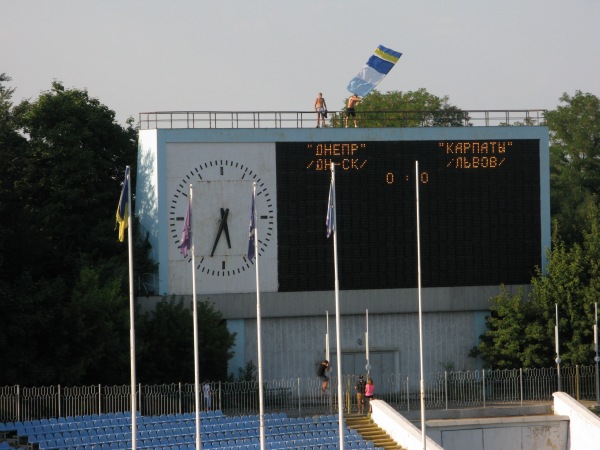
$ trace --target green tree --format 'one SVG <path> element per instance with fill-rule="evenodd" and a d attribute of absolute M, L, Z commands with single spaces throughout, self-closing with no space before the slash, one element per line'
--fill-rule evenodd
<path fill-rule="evenodd" d="M 130 165 L 137 160 L 137 135 L 132 128 L 124 129 L 115 122 L 115 113 L 90 96 L 85 90 L 65 89 L 59 82 L 54 82 L 51 91 L 44 93 L 34 102 L 25 101 L 16 108 L 17 119 L 23 133 L 29 137 L 27 154 L 22 157 L 22 174 L 17 184 L 27 221 L 21 224 L 21 231 L 26 233 L 29 239 L 20 242 L 21 254 L 28 255 L 13 267 L 19 271 L 25 264 L 35 275 L 54 276 L 69 276 L 72 280 L 78 277 L 80 256 L 82 251 L 94 259 L 119 254 L 120 250 L 112 233 L 120 183 L 126 165 Z M 30 259 L 37 260 L 37 265 L 28 264 Z M 131 172 L 135 174 L 135 165 Z"/>
<path fill-rule="evenodd" d="M 138 356 L 139 380 L 148 383 L 162 383 L 168 381 L 194 382 L 194 354 L 192 309 L 184 305 L 183 298 L 178 300 L 173 296 L 169 298 L 163 297 L 154 310 L 145 313 L 138 325 L 140 337 L 138 344 L 140 349 Z M 227 380 L 227 361 L 233 356 L 231 349 L 235 341 L 235 333 L 228 332 L 223 315 L 208 302 L 199 302 L 197 306 L 198 324 L 198 347 L 199 375 L 203 380 Z"/>
<path fill-rule="evenodd" d="M 471 356 L 481 356 L 487 366 L 496 368 L 545 367 L 553 365 L 555 350 L 554 330 L 557 304 L 558 308 L 561 359 L 565 365 L 591 364 L 593 360 L 593 336 L 594 304 L 600 297 L 600 215 L 596 206 L 590 205 L 587 212 L 587 226 L 583 233 L 583 243 L 567 244 L 559 238 L 557 227 L 553 229 L 552 250 L 548 252 L 548 265 L 545 273 L 538 272 L 532 280 L 532 291 L 527 299 L 521 292 L 515 296 L 509 296 L 503 288 L 500 295 L 492 299 L 491 313 L 486 322 L 488 331 L 480 337 L 480 344 L 471 352 Z"/>
<path fill-rule="evenodd" d="M 248 360 L 243 368 L 238 368 L 238 375 L 235 381 L 240 382 L 257 382 L 257 368 L 254 364 L 252 360 Z M 233 378 L 233 374 L 230 375 L 230 381 L 234 381 Z"/>
<path fill-rule="evenodd" d="M 3 219 L 0 223 L 0 275 L 11 268 L 5 264 L 5 257 L 11 242 L 17 240 L 17 229 L 12 228 L 8 219 L 21 209 L 18 193 L 14 188 L 15 181 L 19 178 L 20 174 L 18 162 L 21 154 L 25 151 L 26 139 L 18 132 L 12 110 L 12 96 L 15 90 L 4 85 L 11 80 L 5 73 L 0 73 L 0 155 L 2 159 L 0 166 L 0 215 Z M 0 276 L 0 281 L 5 277 Z"/>
<path fill-rule="evenodd" d="M 592 363 L 594 304 L 600 297 L 600 272 L 598 267 L 600 255 L 600 217 L 597 206 L 590 205 L 587 212 L 587 225 L 583 233 L 583 242 L 570 245 L 559 239 L 556 226 L 546 274 L 539 273 L 532 281 L 533 289 L 532 296 L 539 305 L 539 320 L 547 323 L 548 339 L 554 341 L 555 304 L 558 307 L 561 360 L 568 365 Z"/>
<path fill-rule="evenodd" d="M 560 237 L 567 243 L 581 242 L 583 238 L 582 233 L 585 228 L 586 215 L 590 204 L 597 204 L 600 191 L 600 99 L 592 94 L 577 91 L 573 97 L 565 93 L 560 99 L 563 104 L 555 109 L 546 113 L 546 117 L 550 132 L 551 180 L 551 207 L 553 216 L 557 221 Z"/>
<path fill-rule="evenodd" d="M 519 289 L 518 293 L 513 295 L 509 294 L 505 287 L 501 286 L 501 293 L 491 299 L 490 314 L 486 320 L 487 332 L 481 336 L 479 345 L 471 351 L 470 356 L 480 356 L 483 360 L 486 367 L 501 369 L 524 367 L 546 367 L 552 355 L 552 344 L 547 342 L 547 336 L 546 327 L 537 320 L 537 312 L 535 303 L 527 300 L 523 290 Z"/>
<path fill-rule="evenodd" d="M 116 381 L 115 373 L 123 373 L 118 382 L 128 381 L 127 371 L 122 371 L 122 354 L 127 355 L 129 346 L 122 343 L 128 335 L 128 325 L 123 323 L 121 311 L 128 310 L 127 251 L 117 241 L 114 229 L 115 214 L 125 165 L 137 161 L 137 137 L 134 128 L 124 129 L 114 121 L 114 113 L 83 90 L 67 89 L 55 81 L 50 92 L 43 93 L 36 101 L 25 101 L 14 107 L 10 102 L 11 90 L 0 89 L 1 112 L 6 119 L 0 122 L 0 156 L 4 163 L 0 167 L 0 211 L 3 216 L 0 237 L 0 318 L 0 351 L 3 355 L 3 369 L 0 373 L 0 384 L 43 384 Z M 90 331 L 98 318 L 101 324 L 94 337 Z M 120 302 L 122 307 L 114 309 L 114 302 Z"/>
<path fill-rule="evenodd" d="M 13 266 L 15 258 L 21 257 L 18 244 L 27 238 L 21 233 L 19 224 L 23 216 L 22 208 L 19 192 L 15 187 L 21 175 L 21 167 L 22 155 L 26 153 L 27 140 L 18 131 L 12 106 L 12 96 L 15 90 L 4 85 L 12 79 L 2 72 L 0 76 L 0 157 L 2 161 L 0 165 L 0 227 L 0 311 L 0 353 L 3 359 L 3 367 L 0 373 L 0 385 L 4 385 L 6 380 L 19 380 L 22 373 L 23 383 L 27 382 L 29 375 L 37 369 L 29 367 L 37 354 L 35 336 L 38 331 L 37 320 L 36 297 L 41 296 L 41 290 L 34 287 L 30 277 L 21 271 L 15 271 Z"/>
<path fill-rule="evenodd" d="M 359 122 L 361 127 L 408 127 L 431 126 L 464 126 L 468 121 L 466 113 L 449 103 L 449 96 L 439 97 L 422 88 L 415 91 L 391 91 L 384 93 L 374 90 L 365 97 L 356 109 Z M 349 98 L 345 98 L 343 110 Z M 334 118 L 333 123 L 339 123 Z"/>

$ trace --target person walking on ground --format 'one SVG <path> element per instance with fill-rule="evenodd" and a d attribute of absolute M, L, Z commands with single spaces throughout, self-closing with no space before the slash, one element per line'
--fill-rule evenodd
<path fill-rule="evenodd" d="M 359 414 L 364 414 L 365 398 L 364 400 L 366 383 L 362 374 L 360 374 L 358 381 L 355 386 L 357 403 L 357 410 Z"/>
<path fill-rule="evenodd" d="M 315 101 L 314 107 L 317 114 L 317 123 L 316 128 L 320 128 L 320 119 L 321 121 L 322 127 L 326 127 L 325 123 L 325 119 L 327 116 L 327 109 L 325 100 L 322 95 L 322 93 L 318 93 L 318 95 Z"/>
<path fill-rule="evenodd" d="M 211 408 L 211 390 L 210 385 L 208 381 L 205 381 L 202 388 L 203 392 L 204 401 L 205 407 L 205 411 L 208 412 Z"/>
<path fill-rule="evenodd" d="M 320 365 L 318 369 L 317 374 L 319 378 L 322 382 L 321 387 L 322 391 L 322 395 L 326 395 L 326 392 L 328 385 L 329 378 L 328 373 L 330 370 L 330 368 L 328 360 L 324 360 Z"/>
<path fill-rule="evenodd" d="M 356 94 L 354 94 L 348 99 L 346 111 L 345 127 L 347 128 L 348 127 L 349 117 L 353 116 L 354 124 L 355 129 L 357 127 L 357 123 L 355 107 L 357 105 L 362 101 Z"/>
<path fill-rule="evenodd" d="M 366 404 L 368 405 L 368 413 L 371 414 L 372 410 L 371 405 L 371 401 L 373 397 L 375 387 L 372 378 L 369 377 L 366 384 L 365 389 L 365 394 L 364 396 L 366 400 Z"/>

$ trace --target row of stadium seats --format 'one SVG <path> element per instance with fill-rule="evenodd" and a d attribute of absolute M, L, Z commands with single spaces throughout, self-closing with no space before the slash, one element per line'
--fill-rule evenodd
<path fill-rule="evenodd" d="M 42 447 L 46 441 L 64 441 L 67 446 L 92 443 L 107 443 L 131 438 L 131 430 L 117 430 L 110 432 L 94 434 L 77 431 L 61 433 L 35 434 L 26 436 L 30 443 L 39 443 Z M 294 434 L 304 434 L 312 438 L 331 436 L 337 435 L 337 430 L 332 428 L 325 430 L 312 429 L 306 423 L 301 429 L 299 425 L 293 426 L 269 427 L 265 429 L 265 436 L 272 436 Z M 231 430 L 212 432 L 201 432 L 202 441 L 216 441 L 257 437 L 261 434 L 258 428 L 253 429 Z M 137 439 L 170 438 L 174 440 L 184 436 L 195 435 L 195 428 L 173 428 L 160 430 L 142 431 L 136 433 Z"/>
<path fill-rule="evenodd" d="M 292 435 L 283 435 L 276 439 L 266 438 L 266 448 L 272 449 L 307 448 L 337 448 L 339 441 L 338 436 L 322 437 L 311 437 Z M 71 449 L 75 450 L 102 449 L 125 449 L 131 447 L 131 441 L 121 440 L 110 443 L 96 444 L 89 444 L 73 446 L 58 440 L 47 443 L 49 445 L 39 446 L 40 450 L 58 450 Z M 195 448 L 195 440 L 194 435 L 186 436 L 186 442 L 173 442 L 167 439 L 143 439 L 137 441 L 137 447 L 168 450 L 190 450 Z M 209 441 L 202 441 L 202 447 L 206 449 L 219 449 L 223 448 L 244 450 L 259 449 L 260 445 L 258 438 L 251 439 L 231 439 L 213 442 Z M 358 435 L 348 435 L 344 440 L 347 447 L 355 449 L 375 449 L 372 443 L 363 441 Z"/>
<path fill-rule="evenodd" d="M 131 430 L 121 432 L 73 437 L 55 433 L 48 435 L 34 435 L 28 436 L 28 442 L 36 444 L 41 448 L 55 448 L 54 442 L 59 442 L 66 446 L 72 446 L 92 444 L 99 444 L 117 442 L 131 439 Z M 315 431 L 309 431 L 298 429 L 294 426 L 284 426 L 280 427 L 265 428 L 265 435 L 268 439 L 272 437 L 277 441 L 279 436 L 298 436 L 308 439 L 317 439 L 329 437 L 337 438 L 338 430 L 334 429 Z M 166 439 L 171 444 L 187 442 L 190 436 L 195 437 L 195 428 L 174 429 L 170 430 L 155 430 L 148 432 L 138 432 L 137 440 Z M 231 430 L 226 432 L 208 433 L 201 433 L 202 442 L 216 442 L 260 437 L 258 428 L 250 430 Z M 357 432 L 349 430 L 349 435 Z"/>
<path fill-rule="evenodd" d="M 110 417 L 99 416 L 94 418 L 82 416 L 68 421 L 63 418 L 44 422 L 36 421 L 1 424 L 0 430 L 15 430 L 19 442 L 25 442 L 42 450 L 71 450 L 116 449 L 131 447 L 131 417 L 121 412 Z M 268 448 L 297 448 L 322 449 L 326 446 L 333 448 L 339 444 L 337 415 L 290 418 L 283 413 L 265 415 L 265 442 Z M 211 449 L 232 448 L 239 450 L 252 450 L 260 448 L 259 442 L 260 420 L 258 415 L 226 417 L 218 410 L 210 415 L 201 416 L 201 435 L 202 447 Z M 137 444 L 139 448 L 149 448 L 167 450 L 190 450 L 195 447 L 195 414 L 190 414 L 155 416 L 137 416 Z M 355 430 L 346 429 L 344 436 L 349 448 L 374 448 L 372 443 L 363 440 Z"/>

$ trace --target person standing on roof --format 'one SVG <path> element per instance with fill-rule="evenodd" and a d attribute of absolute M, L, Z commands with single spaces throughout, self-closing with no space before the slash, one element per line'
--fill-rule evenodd
<path fill-rule="evenodd" d="M 327 116 L 327 109 L 325 100 L 322 95 L 323 94 L 319 92 L 314 104 L 315 112 L 317 112 L 317 123 L 316 128 L 320 128 L 320 120 L 323 128 L 326 127 L 325 123 L 325 119 Z"/>

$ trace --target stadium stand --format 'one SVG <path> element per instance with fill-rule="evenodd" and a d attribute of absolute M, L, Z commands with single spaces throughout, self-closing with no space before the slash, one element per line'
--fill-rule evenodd
<path fill-rule="evenodd" d="M 123 412 L 110 414 L 29 421 L 0 423 L 0 435 L 3 439 L 0 445 L 0 450 L 19 448 L 25 450 L 61 450 L 126 449 L 131 447 L 131 417 Z M 315 450 L 336 449 L 339 445 L 338 417 L 334 415 L 293 418 L 281 413 L 265 414 L 265 447 L 272 450 L 293 448 Z M 207 449 L 260 450 L 260 419 L 257 415 L 228 417 L 220 411 L 214 411 L 209 414 L 203 413 L 201 417 L 201 446 Z M 195 416 L 189 413 L 152 416 L 137 416 L 137 447 L 141 449 L 170 450 L 195 450 Z M 373 443 L 365 440 L 354 430 L 346 427 L 344 431 L 345 447 L 352 449 L 375 449 Z"/>

